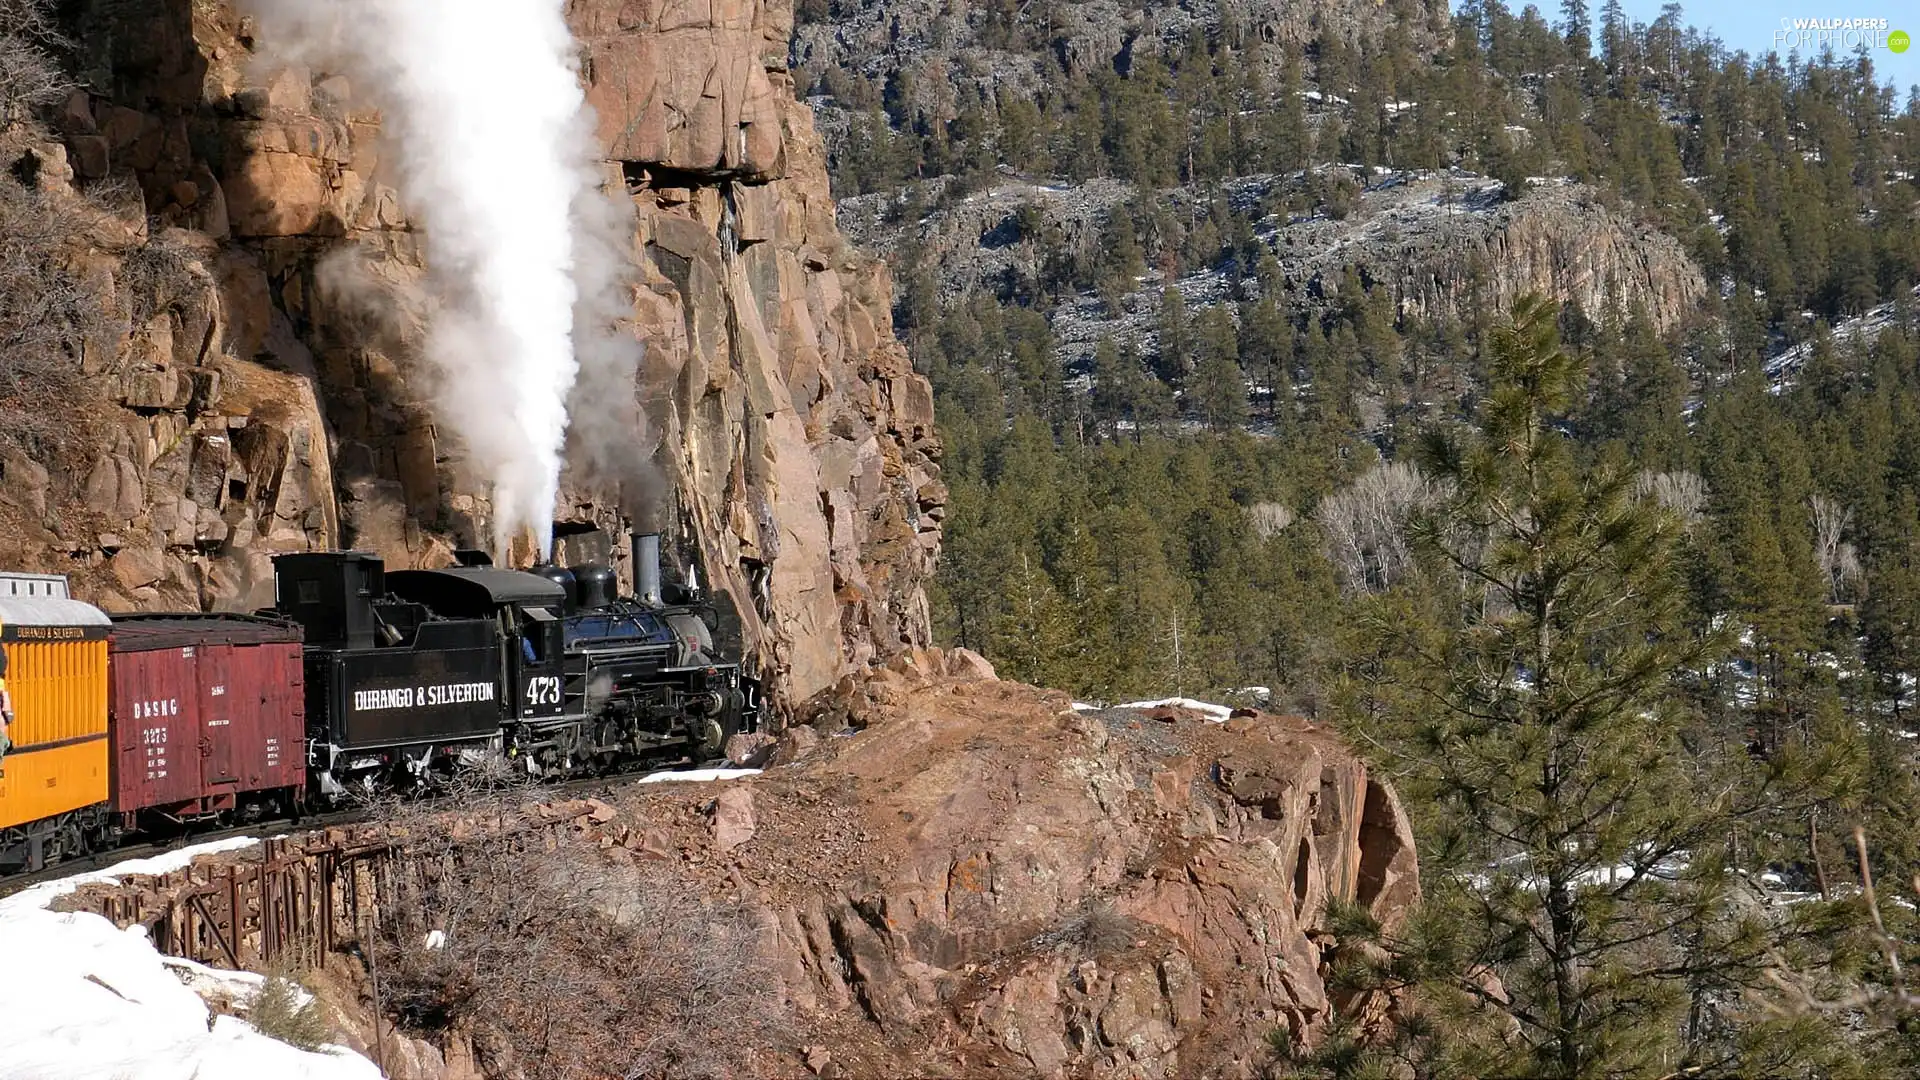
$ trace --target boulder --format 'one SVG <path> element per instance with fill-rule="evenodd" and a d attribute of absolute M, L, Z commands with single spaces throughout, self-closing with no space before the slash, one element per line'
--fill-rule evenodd
<path fill-rule="evenodd" d="M 290 153 L 252 153 L 241 158 L 226 175 L 221 185 L 226 196 L 229 225 L 234 235 L 250 238 L 285 237 L 318 233 L 332 191 L 315 160 Z"/>
<path fill-rule="evenodd" d="M 753 839 L 756 829 L 752 789 L 745 785 L 729 786 L 715 800 L 709 817 L 714 846 L 722 852 L 729 852 Z"/>
<path fill-rule="evenodd" d="M 997 675 L 991 662 L 973 650 L 962 647 L 949 650 L 945 657 L 945 673 L 953 677 L 970 680 L 997 680 Z"/>
<path fill-rule="evenodd" d="M 108 563 L 111 574 L 122 590 L 130 594 L 161 581 L 168 575 L 168 564 L 163 555 L 155 550 L 145 548 L 133 549 L 120 550 Z"/>
<path fill-rule="evenodd" d="M 750 733 L 738 733 L 728 738 L 724 751 L 726 758 L 736 766 L 744 768 L 763 768 L 771 759 L 779 741 L 775 736 L 762 732 Z"/>

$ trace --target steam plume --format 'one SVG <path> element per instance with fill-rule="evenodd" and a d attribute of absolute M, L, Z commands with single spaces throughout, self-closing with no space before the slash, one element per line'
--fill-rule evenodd
<path fill-rule="evenodd" d="M 430 289 L 435 305 L 424 354 L 436 371 L 435 406 L 440 420 L 465 442 L 477 470 L 493 487 L 494 543 L 501 551 L 521 529 L 532 529 L 543 554 L 551 549 L 553 515 L 568 424 L 567 402 L 578 373 L 574 342 L 577 207 L 597 194 L 596 152 L 562 0 L 252 0 L 263 43 L 274 55 L 349 76 L 359 94 L 381 109 L 397 162 L 404 205 L 424 225 Z"/>
<path fill-rule="evenodd" d="M 644 350 L 633 329 L 635 276 L 633 207 L 620 184 L 618 197 L 596 191 L 576 205 L 576 280 L 581 285 L 575 311 L 574 345 L 580 372 L 569 403 L 570 425 L 567 462 L 595 483 L 618 486 L 622 511 L 638 526 L 657 527 L 652 513 L 661 500 L 662 481 L 650 462 L 655 443 L 636 391 Z"/>

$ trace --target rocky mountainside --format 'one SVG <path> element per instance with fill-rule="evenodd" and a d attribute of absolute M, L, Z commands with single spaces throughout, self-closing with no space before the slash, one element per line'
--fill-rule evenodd
<path fill-rule="evenodd" d="M 1446 32 L 1446 6 L 1425 0 L 1355 3 L 1350 0 L 1201 0 L 1178 4 L 1125 4 L 1110 0 L 1085 0 L 973 8 L 937 0 L 844 0 L 807 5 L 792 42 L 795 67 L 818 74 L 836 66 L 885 83 L 905 72 L 914 84 L 908 108 L 950 121 L 965 101 L 998 92 L 1029 93 L 1038 85 L 1045 58 L 1007 44 L 1017 26 L 1044 27 L 1047 44 L 1061 65 L 1079 73 L 1128 64 L 1137 56 L 1178 54 L 1193 33 L 1239 32 L 1266 44 L 1298 48 L 1324 35 L 1354 47 L 1389 34 L 1404 34 L 1410 48 L 1428 49 Z M 1275 50 L 1262 55 L 1277 68 L 1281 53 Z"/>
<path fill-rule="evenodd" d="M 1269 175 L 1240 178 L 1222 184 L 1224 198 L 1254 222 L 1253 238 L 1279 269 L 1270 286 L 1227 262 L 1174 275 L 1152 270 L 1118 298 L 1118 311 L 1104 298 L 1083 295 L 1056 308 L 1051 325 L 1067 365 L 1086 364 L 1103 336 L 1153 348 L 1162 289 L 1175 285 L 1191 308 L 1262 296 L 1269 286 L 1288 311 L 1322 310 L 1333 303 L 1348 269 L 1371 287 L 1386 286 L 1396 312 L 1410 318 L 1461 319 L 1478 309 L 1503 308 L 1530 291 L 1563 297 L 1590 311 L 1641 308 L 1661 331 L 1680 325 L 1707 297 L 1705 278 L 1677 240 L 1606 206 L 1589 186 L 1565 183 L 1541 183 L 1509 202 L 1498 180 L 1456 170 L 1399 172 L 1334 166 L 1316 172 L 1352 180 L 1354 205 L 1340 213 L 1267 211 L 1297 178 Z M 937 271 L 943 295 L 951 299 L 972 290 L 1001 295 L 1031 290 L 1052 250 L 1090 261 L 1099 258 L 1109 216 L 1142 196 L 1134 186 L 1111 178 L 1077 185 L 1008 181 L 939 207 L 912 224 L 899 222 L 895 195 L 872 194 L 840 200 L 841 228 L 862 246 L 894 257 L 909 244 Z M 1160 193 L 1177 219 L 1205 220 L 1210 194 L 1189 186 Z"/>
<path fill-rule="evenodd" d="M 1068 371 L 1085 375 L 1096 341 L 1109 336 L 1155 355 L 1154 321 L 1163 289 L 1178 286 L 1190 315 L 1274 296 L 1291 324 L 1328 317 L 1349 271 L 1372 293 L 1383 283 L 1396 320 L 1437 324 L 1494 310 L 1533 290 L 1576 304 L 1597 319 L 1641 309 L 1660 333 L 1697 321 L 1709 296 L 1707 277 L 1676 233 L 1656 228 L 1651 213 L 1541 158 L 1520 103 L 1542 85 L 1538 73 L 1489 86 L 1480 102 L 1398 99 L 1462 95 L 1448 73 L 1463 60 L 1445 5 L 1301 3 L 1115 5 L 1098 0 L 958 11 L 914 0 L 853 0 L 803 7 L 792 59 L 818 116 L 842 188 L 841 226 L 867 248 L 892 254 L 903 279 L 927 267 L 945 304 L 973 292 L 1045 311 Z M 1124 281 L 1089 287 L 1123 232 L 1134 233 L 1148 260 Z M 862 168 L 866 157 L 901 155 L 884 168 Z M 902 314 L 915 327 L 931 320 L 916 307 Z M 1276 272 L 1254 277 L 1267 258 Z"/>
<path fill-rule="evenodd" d="M 650 883 L 669 879 L 757 928 L 758 945 L 724 958 L 780 1018 L 762 1038 L 742 1030 L 710 1032 L 727 1076 L 1257 1076 L 1272 1057 L 1270 1036 L 1301 1047 L 1319 1042 L 1339 1015 L 1376 1025 L 1398 1005 L 1387 993 L 1343 991 L 1329 978 L 1344 945 L 1328 927 L 1330 904 L 1358 904 L 1391 932 L 1421 896 L 1413 839 L 1394 790 L 1327 733 L 1300 719 L 1245 712 L 1221 723 L 1182 709 L 1083 711 L 1059 693 L 1001 681 L 972 653 L 914 650 L 825 694 L 781 740 L 765 773 L 724 784 L 632 784 L 596 798 L 531 804 L 518 813 L 535 826 L 559 830 L 552 844 L 626 882 L 606 902 L 626 905 Z M 448 1029 L 385 1034 L 386 1061 L 409 1080 L 518 1075 L 620 1075 L 616 1056 L 575 1064 L 539 1058 L 539 1039 L 515 1038 L 508 1017 L 482 1016 Z M 311 985 L 331 988 L 342 1040 L 372 1054 L 363 971 L 342 957 Z M 482 842 L 501 821 L 490 812 L 443 821 L 450 837 Z M 149 888 L 137 910 L 161 911 L 174 881 L 106 890 L 106 896 Z M 459 952 L 482 927 L 460 922 L 445 946 Z M 102 911 L 101 895 L 83 894 L 71 906 Z M 667 1045 L 689 1032 L 641 1032 Z"/>
<path fill-rule="evenodd" d="M 271 553 L 342 546 L 377 551 L 395 566 L 436 566 L 489 533 L 487 498 L 462 471 L 462 450 L 437 432 L 413 363 L 422 328 L 404 298 L 422 272 L 419 238 L 382 162 L 380 122 L 342 76 L 260 64 L 252 24 L 227 1 L 175 0 L 136 6 L 102 1 L 68 5 L 81 87 L 59 110 L 53 136 L 13 148 L 48 203 L 88 209 L 93 226 L 69 244 L 70 262 L 105 299 L 105 328 L 83 351 L 88 393 L 58 420 L 67 437 L 45 451 L 9 450 L 0 497 L 0 563 L 73 575 L 81 593 L 111 609 L 250 608 L 271 601 Z M 563 496 L 561 534 L 594 526 L 616 532 L 630 520 L 667 529 L 736 608 L 788 701 L 807 697 L 865 659 L 927 641 L 924 585 L 939 547 L 943 503 L 929 389 L 891 335 L 887 271 L 847 246 L 836 229 L 820 143 L 785 71 L 792 17 L 785 0 L 741 0 L 700 10 L 584 0 L 570 5 L 606 147 L 608 187 L 631 197 L 635 331 L 647 345 L 642 392 L 664 490 L 644 499 L 573 481 Z M 344 286 L 329 257 L 353 252 L 377 285 Z"/>

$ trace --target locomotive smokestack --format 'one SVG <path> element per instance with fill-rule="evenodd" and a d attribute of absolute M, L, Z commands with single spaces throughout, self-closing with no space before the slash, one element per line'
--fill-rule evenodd
<path fill-rule="evenodd" d="M 660 533 L 637 533 L 632 534 L 635 588 L 636 595 L 642 602 L 652 606 L 660 606 L 662 599 L 660 548 Z"/>

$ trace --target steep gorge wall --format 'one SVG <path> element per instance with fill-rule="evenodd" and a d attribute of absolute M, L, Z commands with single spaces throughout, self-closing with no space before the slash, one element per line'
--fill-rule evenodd
<path fill-rule="evenodd" d="M 58 144 L 39 146 L 41 188 L 78 206 L 118 184 L 121 209 L 73 251 L 107 298 L 113 330 L 82 352 L 99 399 L 75 403 L 68 449 L 47 461 L 14 452 L 5 463 L 5 564 L 72 574 L 81 592 L 111 609 L 250 608 L 271 602 L 271 553 L 348 546 L 379 552 L 394 566 L 437 566 L 489 534 L 487 495 L 464 470 L 461 451 L 438 431 L 419 375 L 421 239 L 391 178 L 378 116 L 344 77 L 266 65 L 250 22 L 227 0 L 172 0 L 138 5 L 92 0 L 72 15 L 83 88 L 57 114 Z M 648 347 L 640 391 L 659 491 L 621 493 L 601 478 L 570 474 L 557 517 L 567 526 L 617 531 L 633 520 L 667 530 L 732 604 L 787 701 L 809 696 L 855 665 L 927 641 L 925 583 L 938 550 L 943 506 L 929 388 L 890 333 L 890 282 L 882 265 L 852 253 L 836 231 L 820 144 L 785 72 L 792 13 L 784 0 L 691 5 L 623 0 L 574 0 L 569 6 L 607 155 L 607 184 L 631 205 L 635 331 Z M 339 251 L 356 253 L 361 273 L 334 273 Z"/>

